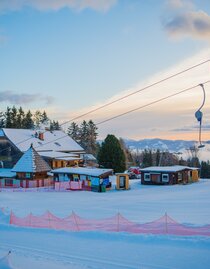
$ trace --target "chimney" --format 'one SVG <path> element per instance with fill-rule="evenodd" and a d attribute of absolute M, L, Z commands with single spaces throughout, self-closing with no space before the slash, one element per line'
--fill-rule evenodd
<path fill-rule="evenodd" d="M 44 133 L 43 132 L 39 132 L 39 136 L 37 137 L 41 140 L 44 140 Z"/>

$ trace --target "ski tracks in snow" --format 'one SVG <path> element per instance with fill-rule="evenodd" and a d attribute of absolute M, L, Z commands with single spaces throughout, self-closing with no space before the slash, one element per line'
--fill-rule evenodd
<path fill-rule="evenodd" d="M 72 253 L 70 254 L 56 252 L 52 251 L 48 251 L 40 249 L 29 247 L 25 247 L 18 245 L 11 244 L 5 243 L 0 243 L 0 249 L 7 251 L 9 248 L 14 254 L 29 258 L 33 258 L 40 261 L 40 263 L 43 261 L 46 265 L 48 261 L 55 262 L 57 263 L 60 269 L 64 268 L 73 269 L 121 269 L 119 268 L 126 269 L 176 269 L 172 267 L 158 266 L 153 264 L 143 263 L 133 264 L 129 264 L 124 260 L 112 260 L 112 261 L 102 258 L 88 257 L 83 254 L 80 257 L 77 252 L 77 254 Z M 32 263 L 29 268 L 33 268 Z M 25 269 L 29 266 L 25 267 L 20 269 Z M 122 259 L 125 257 L 123 255 Z"/>

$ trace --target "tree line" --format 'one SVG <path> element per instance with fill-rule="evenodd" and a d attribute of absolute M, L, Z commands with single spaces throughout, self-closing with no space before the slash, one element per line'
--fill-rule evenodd
<path fill-rule="evenodd" d="M 87 153 L 92 154 L 95 156 L 97 155 L 99 148 L 99 143 L 97 143 L 97 139 L 98 135 L 97 130 L 98 129 L 94 122 L 92 120 L 86 121 L 84 120 L 80 125 L 74 122 L 71 123 L 67 131 L 67 134 L 79 144 Z"/>
<path fill-rule="evenodd" d="M 4 112 L 0 112 L 0 128 L 5 128 L 26 129 L 39 129 L 42 125 L 47 126 L 47 124 L 50 128 L 50 130 L 59 130 L 60 126 L 58 121 L 50 120 L 45 111 L 41 112 L 40 110 L 36 110 L 33 114 L 29 109 L 28 111 L 24 111 L 22 107 L 16 108 L 18 107 L 12 106 L 14 107 L 7 107 L 6 111 Z"/>

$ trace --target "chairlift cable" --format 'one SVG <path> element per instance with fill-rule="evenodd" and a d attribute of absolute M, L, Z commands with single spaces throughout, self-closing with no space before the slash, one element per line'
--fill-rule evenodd
<path fill-rule="evenodd" d="M 196 85 L 191 87 L 190 87 L 175 93 L 162 98 L 156 100 L 152 102 L 148 103 L 147 104 L 136 108 L 120 114 L 107 119 L 100 122 L 96 123 L 96 125 L 99 125 L 114 119 L 125 115 L 136 111 L 144 108 L 149 106 L 160 102 L 170 98 L 176 96 L 180 94 L 191 90 L 198 87 L 200 85 Z M 205 82 L 204 81 L 203 85 L 209 83 L 210 81 L 210 80 Z"/>
<path fill-rule="evenodd" d="M 160 102 L 170 98 L 181 94 L 185 92 L 189 91 L 198 87 L 200 85 L 196 85 L 191 87 L 180 91 L 175 93 L 162 98 L 147 104 L 137 108 L 120 114 L 116 116 L 112 117 L 100 122 L 96 123 L 96 126 L 100 125 L 106 122 L 110 121 L 114 119 L 125 115 L 133 112 L 144 108 Z M 51 143 L 66 137 L 68 136 L 67 134 L 54 140 L 43 144 L 39 146 L 33 148 L 35 148 L 35 149 Z M 203 85 L 206 84 L 210 83 L 210 80 L 205 82 L 204 81 Z"/>
<path fill-rule="evenodd" d="M 192 66 L 188 68 L 171 75 L 156 82 L 140 89 L 117 99 L 108 103 L 98 107 L 78 116 L 60 124 L 60 126 L 62 126 L 73 121 L 88 115 L 99 110 L 111 105 L 115 103 L 125 99 L 133 95 L 146 90 L 152 87 L 162 83 L 177 76 L 187 72 L 191 70 L 207 63 L 210 62 L 210 59 L 208 59 L 204 61 Z M 16 145 L 19 145 L 31 139 L 32 138 L 27 138 L 17 143 Z M 5 148 L 5 149 L 0 150 L 0 153 L 8 149 L 9 148 Z M 42 132 L 45 133 L 46 131 Z"/>
<path fill-rule="evenodd" d="M 120 117 L 133 112 L 144 108 L 160 102 L 162 101 L 178 95 L 191 90 L 199 86 L 200 85 L 196 85 L 191 87 L 180 91 L 171 95 L 169 95 L 167 96 L 152 102 L 137 108 L 120 114 L 116 116 L 112 117 L 98 123 L 96 123 L 96 126 L 112 120 L 116 118 Z M 33 147 L 36 149 L 43 146 L 59 140 L 69 136 L 66 133 L 64 136 L 60 137 L 49 142 L 43 144 L 39 146 Z M 202 84 L 204 85 L 210 83 L 210 80 L 203 83 Z M 14 155 L 12 156 L 17 156 L 15 155 Z"/>
<path fill-rule="evenodd" d="M 113 104 L 123 100 L 138 93 L 146 90 L 150 88 L 166 81 L 180 75 L 189 71 L 193 69 L 209 62 L 210 62 L 210 59 L 209 59 L 197 64 L 192 66 L 188 68 L 171 75 L 153 83 L 146 86 L 128 94 L 110 102 L 98 107 L 78 116 L 67 121 L 61 124 L 61 126 L 78 119 L 85 116 L 102 109 Z"/>

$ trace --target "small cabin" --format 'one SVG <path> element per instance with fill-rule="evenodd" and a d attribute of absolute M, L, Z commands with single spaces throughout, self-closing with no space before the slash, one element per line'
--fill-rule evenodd
<path fill-rule="evenodd" d="M 16 177 L 16 173 L 15 172 L 11 172 L 11 169 L 5 168 L 0 168 L 0 188 L 4 188 L 17 186 L 18 188 L 18 182 L 16 182 L 15 177 Z"/>
<path fill-rule="evenodd" d="M 13 181 L 12 187 L 16 187 L 29 188 L 38 187 L 42 187 L 51 185 L 52 181 L 49 177 L 48 173 L 51 169 L 47 163 L 44 160 L 35 150 L 31 144 L 31 146 L 24 154 L 13 168 L 11 171 L 16 173 L 16 177 Z"/>
<path fill-rule="evenodd" d="M 127 173 L 116 173 L 116 189 L 119 190 L 128 190 L 129 188 L 129 174 Z"/>
<path fill-rule="evenodd" d="M 165 184 L 169 185 L 181 183 L 185 184 L 194 182 L 198 181 L 199 177 L 198 168 L 191 167 L 185 166 L 176 165 L 174 166 L 157 166 L 149 167 L 142 169 L 141 170 L 141 184 L 153 185 L 157 184 L 158 185 L 165 185 Z"/>
<path fill-rule="evenodd" d="M 109 179 L 109 176 L 113 174 L 113 170 L 111 169 L 92 168 L 76 167 L 67 167 L 65 168 L 61 168 L 52 170 L 53 176 L 54 174 L 54 179 L 55 189 L 58 190 L 85 190 L 99 192 L 104 192 L 110 189 L 111 187 L 111 183 Z"/>

